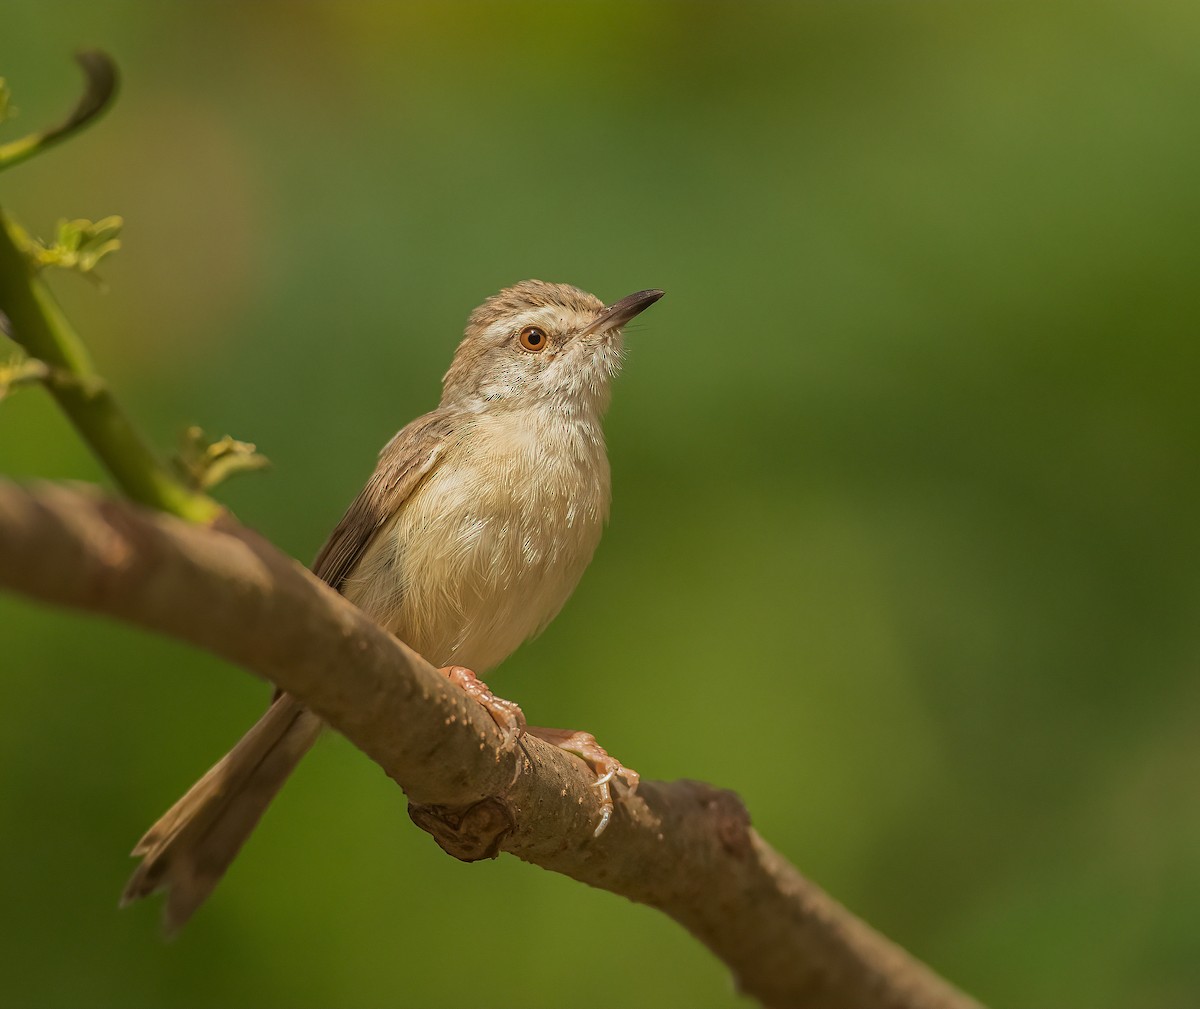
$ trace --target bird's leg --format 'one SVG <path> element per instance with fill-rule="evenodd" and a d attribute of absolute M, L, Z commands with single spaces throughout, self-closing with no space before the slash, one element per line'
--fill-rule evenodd
<path fill-rule="evenodd" d="M 470 670 L 461 666 L 440 667 L 440 672 L 485 708 L 504 734 L 506 744 L 512 745 L 526 732 L 550 744 L 580 757 L 597 776 L 594 785 L 598 790 L 601 803 L 601 817 L 593 835 L 599 837 L 610 823 L 614 808 L 611 785 L 615 778 L 621 778 L 631 793 L 636 791 L 640 778 L 637 772 L 624 766 L 601 747 L 592 734 L 584 731 L 527 726 L 521 708 L 514 702 L 498 697 Z"/>
<path fill-rule="evenodd" d="M 441 673 L 485 708 L 500 729 L 505 738 L 506 745 L 512 746 L 526 730 L 525 716 L 517 703 L 495 696 L 487 685 L 470 670 L 461 666 L 448 666 L 438 669 Z"/>
<path fill-rule="evenodd" d="M 613 804 L 610 785 L 615 778 L 622 778 L 631 793 L 636 791 L 640 778 L 638 772 L 625 767 L 600 746 L 592 734 L 584 731 L 527 726 L 525 731 L 539 739 L 582 758 L 597 776 L 594 786 L 598 789 L 601 801 L 601 818 L 593 835 L 599 837 L 610 822 L 613 812 Z"/>

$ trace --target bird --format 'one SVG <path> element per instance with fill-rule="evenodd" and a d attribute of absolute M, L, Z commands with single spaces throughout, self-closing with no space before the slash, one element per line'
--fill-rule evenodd
<path fill-rule="evenodd" d="M 540 633 L 561 610 L 589 564 L 608 518 L 611 496 L 610 470 L 602 422 L 622 360 L 625 325 L 664 295 L 661 290 L 643 290 L 606 305 L 594 295 L 568 284 L 526 279 L 488 298 L 472 312 L 444 380 L 439 406 L 403 427 L 383 448 L 370 477 L 316 556 L 311 570 L 381 626 L 415 649 L 486 708 L 510 744 L 527 731 L 582 757 L 595 772 L 603 809 L 595 834 L 602 833 L 613 812 L 610 784 L 620 778 L 632 792 L 639 775 L 610 756 L 589 732 L 528 727 L 519 705 L 495 695 L 479 676 L 494 669 L 524 642 Z M 284 782 L 321 733 L 322 721 L 296 698 L 279 691 L 266 712 L 241 740 L 148 830 L 131 853 L 141 859 L 122 896 L 122 904 L 165 890 L 164 927 L 169 935 L 178 930 L 211 894 Z"/>

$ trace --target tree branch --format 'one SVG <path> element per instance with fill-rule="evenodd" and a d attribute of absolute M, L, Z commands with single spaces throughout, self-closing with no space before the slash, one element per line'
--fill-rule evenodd
<path fill-rule="evenodd" d="M 49 603 L 106 615 L 187 641 L 253 671 L 298 697 L 383 768 L 408 794 L 411 817 L 451 854 L 468 861 L 503 852 L 662 910 L 692 932 L 731 968 L 741 989 L 771 1007 L 870 1006 L 876 1009 L 966 1009 L 977 1004 L 840 906 L 787 863 L 751 828 L 747 812 L 735 794 L 693 781 L 644 782 L 635 796 L 620 795 L 614 820 L 600 839 L 592 836 L 599 809 L 592 776 L 578 759 L 529 737 L 515 750 L 507 749 L 489 716 L 422 659 L 297 563 L 252 532 L 224 518 L 214 527 L 193 525 L 79 489 L 43 484 L 30 491 L 0 480 L 0 586 Z"/>
<path fill-rule="evenodd" d="M 600 839 L 592 835 L 600 812 L 593 777 L 579 760 L 532 738 L 509 750 L 489 716 L 413 651 L 387 633 L 312 574 L 224 513 L 215 501 L 187 486 L 158 461 L 116 403 L 39 274 L 28 235 L 0 211 L 0 327 L 34 358 L 35 367 L 17 377 L 41 379 L 122 488 L 134 500 L 203 525 L 192 525 L 84 490 L 45 485 L 30 491 L 0 480 L 0 585 L 42 601 L 110 616 L 195 644 L 242 666 L 295 695 L 380 765 L 408 793 L 411 817 L 450 854 L 469 861 L 504 852 L 659 909 L 685 926 L 730 966 L 742 990 L 772 1007 L 869 1006 L 884 1009 L 968 1009 L 976 1004 L 806 881 L 752 830 L 747 812 L 735 794 L 696 782 L 643 782 L 636 796 L 621 795 L 616 816 Z M 115 66 L 101 53 L 80 56 L 89 88 L 65 124 L 0 147 L 0 169 L 17 163 L 78 130 L 106 107 L 115 87 Z"/>

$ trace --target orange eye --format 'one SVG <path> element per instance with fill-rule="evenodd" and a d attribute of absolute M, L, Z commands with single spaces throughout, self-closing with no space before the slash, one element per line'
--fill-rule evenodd
<path fill-rule="evenodd" d="M 518 339 L 523 349 L 535 353 L 543 351 L 548 343 L 547 335 L 540 327 L 528 326 L 520 331 Z"/>

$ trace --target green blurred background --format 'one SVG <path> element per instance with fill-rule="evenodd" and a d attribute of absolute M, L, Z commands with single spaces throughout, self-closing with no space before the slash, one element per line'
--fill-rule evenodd
<path fill-rule="evenodd" d="M 637 326 L 608 423 L 616 493 L 612 523 L 588 575 L 555 625 L 490 679 L 540 724 L 586 726 L 645 776 L 695 776 L 739 791 L 764 836 L 845 904 L 985 1001 L 1017 1007 L 1175 1007 L 1200 1003 L 1200 595 L 1197 227 L 1200 223 L 1200 7 L 1175 3 L 470 4 L 2 2 L 0 64 L 22 113 L 6 136 L 58 119 L 78 92 L 72 49 L 99 44 L 121 62 L 125 88 L 112 114 L 90 132 L 0 179 L 0 202 L 45 238 L 58 217 L 124 215 L 125 249 L 105 265 L 109 294 L 65 274 L 54 285 L 130 410 L 164 451 L 188 422 L 257 442 L 275 468 L 222 489 L 236 513 L 300 558 L 310 559 L 396 428 L 433 404 L 469 309 L 500 287 L 528 276 L 573 282 L 609 300 L 651 285 L 669 293 Z M 133 840 L 260 713 L 266 690 L 246 674 L 168 641 L 3 596 L 0 610 L 0 1003 L 39 1006 L 744 1006 L 719 962 L 663 916 L 509 859 L 469 866 L 451 861 L 407 821 L 401 793 L 341 738 L 327 737 L 291 783 L 211 901 L 175 943 L 160 942 L 156 905 L 116 912 Z M 104 479 L 43 393 L 30 390 L 0 404 L 0 473 Z"/>

